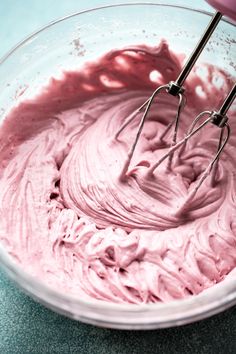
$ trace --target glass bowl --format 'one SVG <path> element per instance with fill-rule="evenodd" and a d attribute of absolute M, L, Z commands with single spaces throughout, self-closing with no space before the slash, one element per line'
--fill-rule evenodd
<path fill-rule="evenodd" d="M 0 63 L 0 119 L 3 120 L 6 114 L 17 102 L 35 94 L 52 76 L 57 77 L 61 75 L 62 70 L 77 69 L 84 63 L 95 59 L 110 50 L 132 44 L 142 44 L 155 45 L 163 38 L 167 39 L 172 50 L 189 55 L 209 22 L 211 14 L 197 10 L 164 4 L 146 4 L 130 4 L 112 5 L 77 13 L 54 22 L 34 34 L 22 42 L 2 59 Z M 193 322 L 224 310 L 236 303 L 236 284 L 234 279 L 228 279 L 196 296 L 181 300 L 163 303 L 135 305 L 113 304 L 96 300 L 86 301 L 55 291 L 25 272 L 4 249 L 4 245 L 0 245 L 0 263 L 10 277 L 29 295 L 55 311 L 77 320 L 106 327 L 128 329 L 149 329 L 175 326 Z M 200 57 L 199 62 L 213 63 L 233 76 L 234 72 L 235 44 L 235 27 L 228 21 L 222 20 L 207 47 Z"/>

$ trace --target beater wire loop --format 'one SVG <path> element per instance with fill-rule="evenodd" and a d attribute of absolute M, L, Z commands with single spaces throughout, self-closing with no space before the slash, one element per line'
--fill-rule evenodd
<path fill-rule="evenodd" d="M 210 183 L 212 187 L 215 185 L 216 181 L 215 176 L 216 174 L 219 157 L 228 141 L 230 136 L 230 128 L 229 126 L 226 122 L 225 124 L 221 129 L 218 147 L 215 155 L 213 159 L 202 174 L 197 184 L 188 195 L 187 197 L 182 204 L 177 210 L 175 215 L 178 216 L 185 212 L 188 207 L 189 202 L 193 199 L 201 186 L 207 177 L 211 174 L 211 179 Z M 226 130 L 226 136 L 223 141 L 223 137 Z"/>

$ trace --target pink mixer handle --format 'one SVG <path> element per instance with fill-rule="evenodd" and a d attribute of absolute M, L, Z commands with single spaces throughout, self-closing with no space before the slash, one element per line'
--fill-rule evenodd
<path fill-rule="evenodd" d="M 207 0 L 207 2 L 217 10 L 221 12 L 224 15 L 236 22 L 236 0 Z"/>

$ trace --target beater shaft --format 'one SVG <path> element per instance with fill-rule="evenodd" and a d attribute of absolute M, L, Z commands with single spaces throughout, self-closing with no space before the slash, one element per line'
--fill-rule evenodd
<path fill-rule="evenodd" d="M 198 43 L 187 61 L 184 66 L 181 72 L 175 82 L 174 81 L 175 86 L 181 88 L 193 67 L 203 50 L 205 46 L 208 42 L 211 36 L 218 24 L 222 17 L 222 15 L 220 12 L 216 12 L 208 26 L 202 37 Z M 171 93 L 170 90 L 169 93 Z"/>

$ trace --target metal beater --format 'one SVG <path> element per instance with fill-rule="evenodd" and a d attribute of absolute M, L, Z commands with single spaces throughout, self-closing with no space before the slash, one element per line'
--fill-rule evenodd
<path fill-rule="evenodd" d="M 182 151 L 188 140 L 207 124 L 210 122 L 221 129 L 217 152 L 214 158 L 200 178 L 197 185 L 184 202 L 178 212 L 182 212 L 185 208 L 187 203 L 194 197 L 203 182 L 210 173 L 213 172 L 212 183 L 213 184 L 214 177 L 218 160 L 220 155 L 224 148 L 229 138 L 230 132 L 230 128 L 227 122 L 228 120 L 227 113 L 236 96 L 236 84 L 232 89 L 224 101 L 218 112 L 212 111 L 205 111 L 201 113 L 195 118 L 184 139 L 177 143 L 177 136 L 180 114 L 185 104 L 185 98 L 183 85 L 191 71 L 194 65 L 214 31 L 222 17 L 221 13 L 217 11 L 211 20 L 206 30 L 189 58 L 183 68 L 176 81 L 172 81 L 165 85 L 158 87 L 146 101 L 128 117 L 124 123 L 116 133 L 115 138 L 117 139 L 122 131 L 131 123 L 138 113 L 144 111 L 140 121 L 137 133 L 134 142 L 129 151 L 119 179 L 123 181 L 127 178 L 127 173 L 147 116 L 155 97 L 161 92 L 165 92 L 173 96 L 178 98 L 178 106 L 176 115 L 166 128 L 160 138 L 162 140 L 173 126 L 172 142 L 168 153 L 163 156 L 158 162 L 149 168 L 148 175 L 150 177 L 158 166 L 168 157 L 167 169 L 170 169 L 174 152 L 182 146 Z M 196 125 L 203 116 L 208 116 L 208 118 L 196 128 Z"/>

